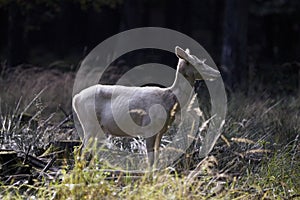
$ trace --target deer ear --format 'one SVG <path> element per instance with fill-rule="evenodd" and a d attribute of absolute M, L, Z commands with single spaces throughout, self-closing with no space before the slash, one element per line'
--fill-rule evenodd
<path fill-rule="evenodd" d="M 199 59 L 202 64 L 204 64 L 206 62 L 206 58 L 205 58 L 201 60 Z"/>
<path fill-rule="evenodd" d="M 183 49 L 178 46 L 176 46 L 175 51 L 176 56 L 181 59 L 187 60 L 188 56 L 187 52 L 183 50 Z"/>

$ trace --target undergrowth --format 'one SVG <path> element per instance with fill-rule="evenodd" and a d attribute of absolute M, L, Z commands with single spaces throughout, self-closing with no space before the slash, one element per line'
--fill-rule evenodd
<path fill-rule="evenodd" d="M 201 159 L 197 156 L 197 145 L 193 145 L 179 160 L 168 168 L 152 172 L 135 174 L 124 171 L 113 170 L 106 163 L 100 162 L 100 158 L 93 158 L 89 161 L 80 154 L 78 150 L 73 153 L 74 164 L 70 166 L 60 166 L 55 180 L 46 179 L 34 180 L 30 183 L 25 181 L 18 181 L 11 184 L 0 183 L 0 199 L 7 199 L 300 199 L 300 113 L 299 114 L 300 97 L 275 97 L 269 96 L 265 93 L 245 96 L 241 93 L 231 94 L 228 104 L 228 114 L 223 131 L 213 150 L 208 157 Z M 11 148 L 17 151 L 27 152 L 34 155 L 39 154 L 38 150 L 44 152 L 51 141 L 62 139 L 72 139 L 77 137 L 70 120 L 56 123 L 51 122 L 51 113 L 45 118 L 45 108 L 39 94 L 37 96 L 23 107 L 21 102 L 16 102 L 13 108 L 0 109 L 0 139 L 1 149 Z M 133 145 L 135 149 L 142 146 L 141 140 L 137 139 Z"/>

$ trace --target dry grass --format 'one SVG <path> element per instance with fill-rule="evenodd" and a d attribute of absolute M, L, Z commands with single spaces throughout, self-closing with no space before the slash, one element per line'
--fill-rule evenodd
<path fill-rule="evenodd" d="M 273 97 L 265 93 L 250 95 L 246 96 L 241 93 L 231 94 L 228 109 L 227 120 L 221 136 L 210 155 L 206 159 L 199 158 L 197 149 L 199 145 L 196 141 L 179 160 L 168 168 L 155 173 L 136 176 L 126 173 L 113 174 L 104 170 L 108 167 L 103 163 L 99 164 L 99 159 L 95 158 L 89 163 L 75 153 L 75 163 L 71 170 L 64 168 L 60 171 L 57 179 L 53 181 L 46 180 L 32 184 L 24 183 L 16 183 L 12 185 L 1 185 L 0 195 L 2 199 L 22 199 L 26 198 L 39 199 L 172 199 L 295 199 L 300 198 L 300 145 L 299 141 L 300 125 L 300 97 L 296 96 Z M 59 132 L 46 128 L 52 127 L 51 123 L 44 123 L 50 115 L 48 109 L 52 112 L 57 111 L 60 103 L 68 112 L 74 75 L 72 72 L 66 73 L 61 73 L 55 70 L 45 71 L 34 68 L 11 72 L 9 77 L 2 76 L 0 80 L 1 88 L 1 100 L 2 110 L 0 110 L 1 136 L 19 130 L 17 137 L 22 137 L 26 138 L 38 133 L 40 142 L 47 135 L 45 130 L 49 130 L 52 135 Z M 40 97 L 35 99 L 30 108 L 31 115 L 36 116 L 37 126 L 27 125 L 14 129 L 18 120 L 14 120 L 24 109 L 34 98 L 35 94 L 41 91 L 45 86 L 49 86 Z M 140 139 L 136 138 L 125 148 L 140 149 L 143 144 Z M 16 105 L 20 96 L 23 96 L 22 100 L 23 108 L 16 109 Z M 115 140 L 121 148 L 124 141 Z M 59 134 L 63 134 L 69 129 L 60 129 Z M 64 95 L 57 96 L 59 92 Z M 25 135 L 21 136 L 22 130 Z M 44 112 L 44 117 L 40 114 Z"/>
<path fill-rule="evenodd" d="M 46 115 L 56 112 L 59 114 L 58 119 L 65 117 L 61 110 L 63 110 L 68 113 L 70 113 L 71 109 L 72 89 L 75 76 L 75 72 L 63 72 L 57 69 L 44 69 L 40 67 L 35 67 L 22 65 L 12 70 L 5 70 L 0 77 L 0 102 L 2 110 L 4 113 L 6 108 L 14 108 L 17 104 L 20 99 L 22 100 L 20 107 L 23 108 L 30 103 L 33 98 L 41 91 L 44 90 L 44 91 L 39 97 L 42 106 Z M 27 112 L 31 114 L 35 112 L 34 107 L 31 107 Z"/>

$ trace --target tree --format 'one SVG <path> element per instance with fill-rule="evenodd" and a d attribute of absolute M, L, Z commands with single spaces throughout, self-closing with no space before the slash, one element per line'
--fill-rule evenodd
<path fill-rule="evenodd" d="M 24 30 L 24 19 L 21 12 L 21 8 L 18 6 L 16 2 L 10 2 L 8 6 L 8 30 L 7 34 L 8 44 L 8 66 L 12 66 L 17 65 L 25 61 L 26 57 L 26 44 L 26 34 Z"/>
<path fill-rule="evenodd" d="M 247 39 L 248 5 L 248 0 L 241 1 L 239 0 L 226 0 L 225 5 L 224 17 L 223 38 L 223 44 L 221 58 L 221 62 L 225 70 L 225 82 L 228 88 L 232 90 L 238 87 L 244 88 L 247 81 Z"/>
<path fill-rule="evenodd" d="M 0 8 L 7 11 L 8 26 L 7 37 L 7 62 L 9 66 L 14 66 L 26 62 L 30 50 L 31 44 L 29 44 L 30 39 L 28 39 L 31 33 L 40 29 L 45 24 L 52 21 L 59 15 L 62 16 L 59 22 L 59 27 L 58 34 L 61 34 L 63 38 L 61 44 L 63 48 L 64 46 L 66 38 L 68 39 L 67 25 L 70 24 L 71 19 L 69 17 L 74 11 L 70 5 L 79 5 L 79 11 L 82 11 L 90 9 L 100 11 L 103 6 L 114 7 L 122 3 L 122 0 L 97 0 L 93 1 L 87 0 L 76 0 L 72 1 L 62 0 L 33 0 L 29 1 L 15 0 L 0 0 Z M 64 50 L 60 53 L 63 54 Z"/>

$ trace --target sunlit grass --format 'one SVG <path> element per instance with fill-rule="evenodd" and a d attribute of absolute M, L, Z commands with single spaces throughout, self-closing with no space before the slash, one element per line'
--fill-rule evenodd
<path fill-rule="evenodd" d="M 0 183 L 0 199 L 294 199 L 300 199 L 300 117 L 299 113 L 300 97 L 273 98 L 264 94 L 260 96 L 256 95 L 245 96 L 241 93 L 232 94 L 228 106 L 229 111 L 222 135 L 209 157 L 202 159 L 198 158 L 197 144 L 192 144 L 186 154 L 168 168 L 153 172 L 135 174 L 129 172 L 115 171 L 109 165 L 99 158 L 95 157 L 88 161 L 76 150 L 70 158 L 74 160 L 72 164 L 59 166 L 55 179 L 51 180 L 44 177 L 29 181 L 11 181 L 11 183 Z M 45 119 L 45 102 L 37 96 L 37 98 L 26 99 L 26 104 L 18 101 L 12 106 L 0 110 L 0 140 L 1 148 L 11 148 L 17 151 L 28 152 L 33 155 L 38 155 L 38 149 L 45 151 L 51 141 L 62 139 L 74 138 L 72 127 L 62 128 L 51 122 L 50 113 Z M 121 148 L 137 151 L 144 148 L 142 139 L 134 138 L 127 144 L 120 140 L 111 140 Z M 27 114 L 28 119 L 21 118 Z M 25 109 L 29 104 L 31 109 Z M 5 105 L 3 98 L 1 104 Z"/>

